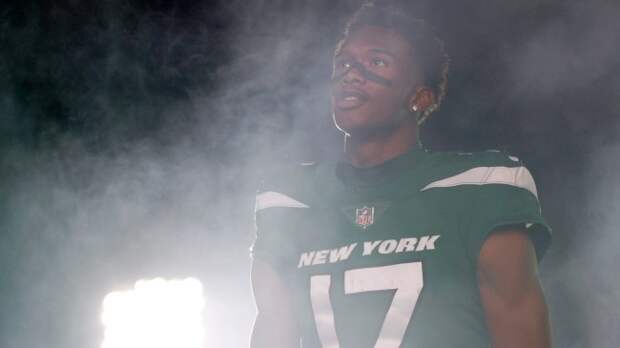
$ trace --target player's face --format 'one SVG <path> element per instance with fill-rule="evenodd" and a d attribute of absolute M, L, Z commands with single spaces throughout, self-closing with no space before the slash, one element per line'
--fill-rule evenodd
<path fill-rule="evenodd" d="M 411 46 L 402 36 L 385 28 L 373 26 L 364 26 L 351 33 L 335 56 L 333 64 L 332 86 L 332 103 L 334 122 L 339 129 L 349 134 L 373 132 L 371 130 L 397 127 L 404 118 L 413 116 L 402 112 L 407 106 L 408 98 L 411 94 L 415 74 L 413 70 L 414 66 Z"/>

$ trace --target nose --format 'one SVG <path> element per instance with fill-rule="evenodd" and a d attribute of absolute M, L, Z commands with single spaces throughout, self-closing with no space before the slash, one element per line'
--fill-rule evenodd
<path fill-rule="evenodd" d="M 365 81 L 364 73 L 360 70 L 364 67 L 360 67 L 358 63 L 346 63 L 345 70 L 342 74 L 342 82 L 346 84 L 351 84 L 356 83 L 363 84 Z"/>
<path fill-rule="evenodd" d="M 351 84 L 355 83 L 362 84 L 366 82 L 366 78 L 364 75 L 364 71 L 361 71 L 365 68 L 359 63 L 355 62 L 347 62 L 341 68 L 339 72 L 337 72 L 332 80 L 334 82 L 340 82 L 346 84 Z"/>

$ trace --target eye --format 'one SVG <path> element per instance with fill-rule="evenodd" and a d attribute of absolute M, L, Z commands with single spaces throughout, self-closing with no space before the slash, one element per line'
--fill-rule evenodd
<path fill-rule="evenodd" d="M 386 67 L 388 65 L 387 61 L 382 58 L 376 57 L 374 58 L 372 58 L 371 61 L 374 66 L 382 67 Z"/>

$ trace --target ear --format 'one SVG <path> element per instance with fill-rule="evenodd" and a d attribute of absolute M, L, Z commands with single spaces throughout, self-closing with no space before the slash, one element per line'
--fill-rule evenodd
<path fill-rule="evenodd" d="M 434 92 L 430 87 L 422 86 L 418 86 L 412 94 L 408 101 L 408 111 L 413 112 L 418 111 L 423 112 L 436 103 L 436 97 Z"/>

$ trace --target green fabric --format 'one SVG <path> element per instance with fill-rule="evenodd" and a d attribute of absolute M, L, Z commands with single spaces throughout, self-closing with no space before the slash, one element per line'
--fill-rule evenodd
<path fill-rule="evenodd" d="M 294 296 L 297 316 L 302 333 L 303 347 L 322 347 L 316 316 L 328 319 L 332 313 L 339 346 L 355 348 L 374 347 L 380 339 L 402 347 L 430 348 L 435 347 L 488 347 L 489 340 L 476 282 L 476 262 L 479 251 L 487 236 L 499 227 L 516 224 L 532 224 L 528 230 L 540 259 L 550 244 L 550 230 L 541 215 L 537 198 L 528 190 L 508 184 L 463 185 L 424 189 L 430 183 L 454 176 L 476 167 L 500 167 L 517 168 L 524 165 L 500 152 L 487 152 L 471 154 L 432 153 L 416 148 L 411 152 L 373 168 L 359 169 L 344 163 L 314 165 L 292 168 L 271 176 L 262 188 L 261 192 L 278 192 L 305 204 L 309 208 L 272 207 L 256 211 L 257 237 L 253 250 L 254 256 L 270 262 L 290 286 Z M 316 280 L 328 275 L 330 308 L 313 310 L 311 289 L 312 277 Z M 374 207 L 374 222 L 365 229 L 355 223 L 356 210 L 365 207 Z M 404 294 L 416 285 L 423 287 L 417 301 L 410 302 L 416 294 L 397 299 L 396 294 Z M 375 267 L 391 267 L 397 271 L 389 277 L 372 273 Z M 385 316 L 389 309 L 401 313 L 389 319 Z M 369 247 L 373 243 L 377 244 L 371 252 L 364 253 Z M 419 266 L 422 271 L 419 275 L 412 270 Z M 322 298 L 315 289 L 315 301 Z"/>

